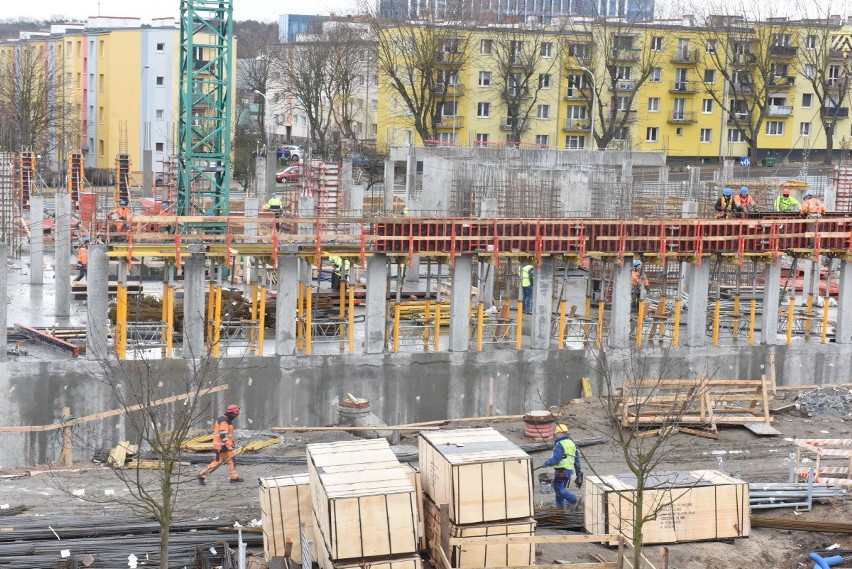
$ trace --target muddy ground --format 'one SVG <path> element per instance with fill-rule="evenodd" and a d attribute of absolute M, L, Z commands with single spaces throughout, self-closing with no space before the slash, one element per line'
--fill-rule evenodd
<path fill-rule="evenodd" d="M 668 470 L 722 469 L 749 482 L 782 482 L 787 480 L 790 453 L 794 451 L 793 438 L 852 438 L 852 422 L 809 419 L 794 408 L 774 414 L 776 428 L 782 432 L 781 436 L 759 437 L 743 428 L 722 428 L 718 440 L 677 433 L 671 439 L 672 451 L 661 466 Z M 95 522 L 99 516 L 128 515 L 131 509 L 120 500 L 129 497 L 129 492 L 110 469 L 79 457 L 73 469 L 34 469 L 33 475 L 0 479 L 0 506 L 26 507 L 27 511 L 19 515 L 43 517 L 47 526 L 52 515 L 88 516 Z M 680 569 L 729 568 L 793 568 L 814 566 L 807 559 L 807 553 L 837 544 L 843 549 L 852 551 L 852 536 L 753 528 L 750 538 L 730 541 L 671 545 L 669 567 Z M 244 524 L 260 517 L 257 479 L 264 477 L 305 472 L 305 465 L 242 464 L 238 463 L 239 473 L 247 482 L 230 485 L 225 467 L 214 473 L 206 486 L 200 486 L 193 477 L 179 487 L 177 515 L 181 520 L 217 518 L 229 523 L 238 520 Z M 573 437 L 578 440 L 612 435 L 599 400 L 589 399 L 571 401 L 562 408 L 563 421 L 570 425 Z M 545 545 L 540 547 L 540 564 L 561 560 L 578 563 L 595 561 L 589 554 L 594 553 L 608 560 L 616 558 L 614 550 L 598 545 Z M 587 473 L 614 474 L 626 471 L 620 449 L 608 442 L 582 449 Z M 794 513 L 791 509 L 765 510 L 760 513 L 790 518 L 852 522 L 852 496 L 816 506 L 812 512 Z M 333 432 L 289 433 L 283 443 L 264 449 L 259 455 L 304 457 L 304 444 L 352 438 L 350 434 Z M 518 443 L 526 443 L 521 422 L 496 421 L 490 424 Z M 773 409 L 789 406 L 796 394 L 788 392 L 771 401 Z M 536 486 L 536 505 L 546 505 L 552 502 L 553 494 L 541 494 Z M 399 442 L 411 451 L 416 450 L 416 437 L 405 437 Z M 652 560 L 660 560 L 660 546 L 649 546 L 647 550 Z M 268 435 L 240 431 L 242 438 L 262 439 Z M 534 463 L 539 464 L 547 458 L 547 452 L 533 454 Z M 2 525 L 12 525 L 18 516 L 2 518 Z M 143 477 L 154 481 L 156 473 L 143 471 Z M 191 477 L 197 468 L 193 466 L 186 471 Z M 489 425 L 483 422 L 463 427 Z M 6 471 L 7 476 L 20 471 Z"/>

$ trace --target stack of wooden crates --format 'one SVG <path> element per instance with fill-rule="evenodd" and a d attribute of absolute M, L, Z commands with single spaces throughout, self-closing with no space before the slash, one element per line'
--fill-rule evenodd
<path fill-rule="evenodd" d="M 313 531 L 311 494 L 308 473 L 266 478 L 260 480 L 260 500 L 265 557 L 267 561 L 286 556 L 287 541 L 291 543 L 290 557 L 297 565 L 302 563 L 302 549 L 300 525 L 304 524 L 305 537 L 309 540 L 314 541 Z M 316 558 L 316 548 L 314 547 L 312 557 Z"/>
<path fill-rule="evenodd" d="M 418 505 L 419 499 L 410 468 L 401 465 L 385 439 L 367 441 L 350 441 L 307 445 L 307 452 L 313 521 L 318 563 L 321 569 L 342 569 L 368 566 L 372 569 L 421 569 L 422 562 L 418 554 L 420 530 Z"/>
<path fill-rule="evenodd" d="M 500 536 L 532 536 L 535 530 L 531 460 L 525 452 L 492 428 L 431 431 L 420 433 L 419 452 L 427 546 L 436 566 L 441 567 L 441 507 L 446 504 L 449 520 L 449 536 L 453 538 Z M 448 561 L 453 568 L 530 566 L 535 563 L 535 545 L 527 543 L 492 545 L 455 545 L 445 552 Z"/>

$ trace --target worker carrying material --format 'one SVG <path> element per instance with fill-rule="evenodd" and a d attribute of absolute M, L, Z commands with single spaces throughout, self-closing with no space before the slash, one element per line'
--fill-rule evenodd
<path fill-rule="evenodd" d="M 74 282 L 78 282 L 87 277 L 87 267 L 89 258 L 88 253 L 88 249 L 89 237 L 83 237 L 82 242 L 79 246 L 77 252 L 77 266 L 78 274 L 74 281 Z"/>
<path fill-rule="evenodd" d="M 554 467 L 554 475 L 553 484 L 556 506 L 558 508 L 564 508 L 567 502 L 574 510 L 579 509 L 581 501 L 579 497 L 568 490 L 572 476 L 576 473 L 575 486 L 581 489 L 584 477 L 581 468 L 580 454 L 575 443 L 568 434 L 568 427 L 564 424 L 557 424 L 555 428 L 555 440 L 552 457 L 536 468 Z"/>
<path fill-rule="evenodd" d="M 781 195 L 777 196 L 774 205 L 775 212 L 786 213 L 795 213 L 800 211 L 801 204 L 795 198 L 791 196 L 791 192 L 789 188 L 784 188 Z"/>
<path fill-rule="evenodd" d="M 826 213 L 826 209 L 822 201 L 811 193 L 809 192 L 805 194 L 800 210 L 801 215 L 805 217 L 816 218 L 820 217 Z"/>
<path fill-rule="evenodd" d="M 280 216 L 283 209 L 283 201 L 277 193 L 273 193 L 267 203 L 263 206 L 263 210 L 268 211 L 273 213 L 277 216 Z"/>
<path fill-rule="evenodd" d="M 756 213 L 758 208 L 756 202 L 753 197 L 749 195 L 749 191 L 748 187 L 744 186 L 740 189 L 740 193 L 734 197 L 734 210 L 737 214 L 738 217 L 746 217 L 751 213 Z"/>
<path fill-rule="evenodd" d="M 213 443 L 215 454 L 214 460 L 198 476 L 199 483 L 204 485 L 208 475 L 222 464 L 226 463 L 230 471 L 230 483 L 244 482 L 239 476 L 234 463 L 234 455 L 235 445 L 234 432 L 232 424 L 234 419 L 240 414 L 240 407 L 235 404 L 230 404 L 224 413 L 216 421 L 213 434 Z"/>
<path fill-rule="evenodd" d="M 532 314 L 532 303 L 534 274 L 534 266 L 528 263 L 521 266 L 520 273 L 522 292 L 523 313 Z"/>
<path fill-rule="evenodd" d="M 725 187 L 722 194 L 717 200 L 714 207 L 717 218 L 724 218 L 732 216 L 733 208 L 733 197 L 731 188 Z"/>

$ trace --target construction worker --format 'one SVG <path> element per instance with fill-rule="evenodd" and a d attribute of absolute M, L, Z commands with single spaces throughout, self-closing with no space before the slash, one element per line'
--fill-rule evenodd
<path fill-rule="evenodd" d="M 566 500 L 574 509 L 578 509 L 580 505 L 580 497 L 572 493 L 568 489 L 572 477 L 576 471 L 575 483 L 578 489 L 582 486 L 583 478 L 581 467 L 580 455 L 574 442 L 569 435 L 567 425 L 559 423 L 555 428 L 555 440 L 552 457 L 545 461 L 541 467 L 554 467 L 554 475 L 553 484 L 556 506 L 558 508 L 564 508 Z"/>
<path fill-rule="evenodd" d="M 119 205 L 113 211 L 114 226 L 116 231 L 129 230 L 131 226 L 127 222 L 131 215 L 131 211 L 127 206 L 127 201 L 123 200 L 120 200 Z"/>
<path fill-rule="evenodd" d="M 240 407 L 235 404 L 230 404 L 226 409 L 224 414 L 217 418 L 213 434 L 213 443 L 215 454 L 214 460 L 208 466 L 205 470 L 198 474 L 199 483 L 203 485 L 206 484 L 207 475 L 218 467 L 223 463 L 226 463 L 230 471 L 230 483 L 244 482 L 242 478 L 240 478 L 235 467 L 234 462 L 235 439 L 234 438 L 233 421 L 240 413 Z"/>
<path fill-rule="evenodd" d="M 724 218 L 732 215 L 733 207 L 732 189 L 728 187 L 723 189 L 723 194 L 717 200 L 714 209 L 717 211 L 716 218 Z"/>
<path fill-rule="evenodd" d="M 410 215 L 409 209 L 408 209 L 407 205 L 403 207 L 402 214 L 402 215 L 407 217 L 408 216 Z"/>
<path fill-rule="evenodd" d="M 78 274 L 74 281 L 74 282 L 78 282 L 87 276 L 88 254 L 88 249 L 89 237 L 84 236 L 81 243 L 78 248 L 77 253 L 77 264 Z"/>
<path fill-rule="evenodd" d="M 804 217 L 816 218 L 820 217 L 826 213 L 826 209 L 822 201 L 809 192 L 804 195 L 803 202 L 800 209 L 800 213 Z"/>
<path fill-rule="evenodd" d="M 527 263 L 521 267 L 520 272 L 522 291 L 523 311 L 528 314 L 532 314 L 532 303 L 534 275 L 533 273 L 534 269 L 533 265 Z"/>
<path fill-rule="evenodd" d="M 650 283 L 647 277 L 641 278 L 642 266 L 642 262 L 639 260 L 634 260 L 632 264 L 631 279 L 631 293 L 632 303 L 634 307 L 638 307 L 638 303 L 642 295 L 642 285 L 648 287 Z"/>
<path fill-rule="evenodd" d="M 801 206 L 799 202 L 793 197 L 791 197 L 791 192 L 789 188 L 784 188 L 781 195 L 777 197 L 774 203 L 774 208 L 776 212 L 785 213 L 794 213 L 799 211 Z"/>
<path fill-rule="evenodd" d="M 273 193 L 267 203 L 263 207 L 264 210 L 272 212 L 276 217 L 280 215 L 283 209 L 283 201 L 277 193 Z"/>
<path fill-rule="evenodd" d="M 340 283 L 347 280 L 351 262 L 347 259 L 337 256 L 329 256 L 329 260 L 332 266 L 331 286 L 333 290 L 340 290 Z"/>
<path fill-rule="evenodd" d="M 757 212 L 757 204 L 753 197 L 750 196 L 748 187 L 744 186 L 740 189 L 740 193 L 734 197 L 734 211 L 737 212 L 738 217 L 747 217 L 748 214 Z"/>

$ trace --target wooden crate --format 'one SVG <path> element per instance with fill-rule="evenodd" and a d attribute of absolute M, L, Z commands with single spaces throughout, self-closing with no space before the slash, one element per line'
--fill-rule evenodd
<path fill-rule="evenodd" d="M 535 545 L 531 543 L 521 543 L 488 545 L 463 543 L 451 546 L 448 556 L 451 566 L 457 568 L 502 567 L 529 566 L 535 564 Z M 529 518 L 517 519 L 483 524 L 459 525 L 449 523 L 449 537 L 460 538 L 523 536 L 531 536 L 535 534 L 536 522 Z M 424 500 L 425 521 L 428 552 L 433 560 L 440 560 L 441 533 L 440 510 L 427 496 Z"/>
<path fill-rule="evenodd" d="M 697 470 L 689 472 L 656 473 L 648 482 L 655 488 L 644 491 L 645 513 L 651 513 L 660 507 L 655 519 L 644 523 L 643 530 L 644 544 L 676 543 L 748 537 L 750 531 L 749 508 L 749 484 L 717 471 Z M 586 531 L 595 534 L 620 534 L 632 539 L 633 523 L 633 506 L 631 502 L 635 495 L 635 478 L 631 475 L 612 475 L 603 477 L 587 476 L 584 487 L 584 522 Z"/>
<path fill-rule="evenodd" d="M 418 522 L 418 533 L 419 539 L 418 544 L 418 551 L 422 552 L 426 550 L 426 543 L 424 517 L 424 497 L 422 489 L 422 484 L 420 471 L 409 464 L 403 464 L 402 466 L 408 477 L 415 489 L 417 500 Z"/>
<path fill-rule="evenodd" d="M 531 459 L 523 450 L 492 428 L 478 429 L 441 430 L 421 433 L 419 441 L 420 466 L 424 493 L 437 504 L 448 504 L 451 522 L 464 525 L 511 519 L 528 518 L 533 515 Z"/>
<path fill-rule="evenodd" d="M 321 534 L 316 535 L 318 543 L 321 537 L 330 559 L 334 561 L 413 554 L 418 551 L 418 518 L 417 497 L 414 485 L 384 439 L 307 445 L 307 452 L 313 511 Z"/>
<path fill-rule="evenodd" d="M 301 564 L 300 523 L 305 523 L 308 537 L 313 539 L 311 519 L 312 515 L 312 508 L 308 474 L 298 474 L 296 475 L 273 477 L 260 479 L 260 499 L 265 556 L 267 561 L 284 555 L 286 540 L 290 539 L 292 543 L 291 557 L 295 563 Z"/>

